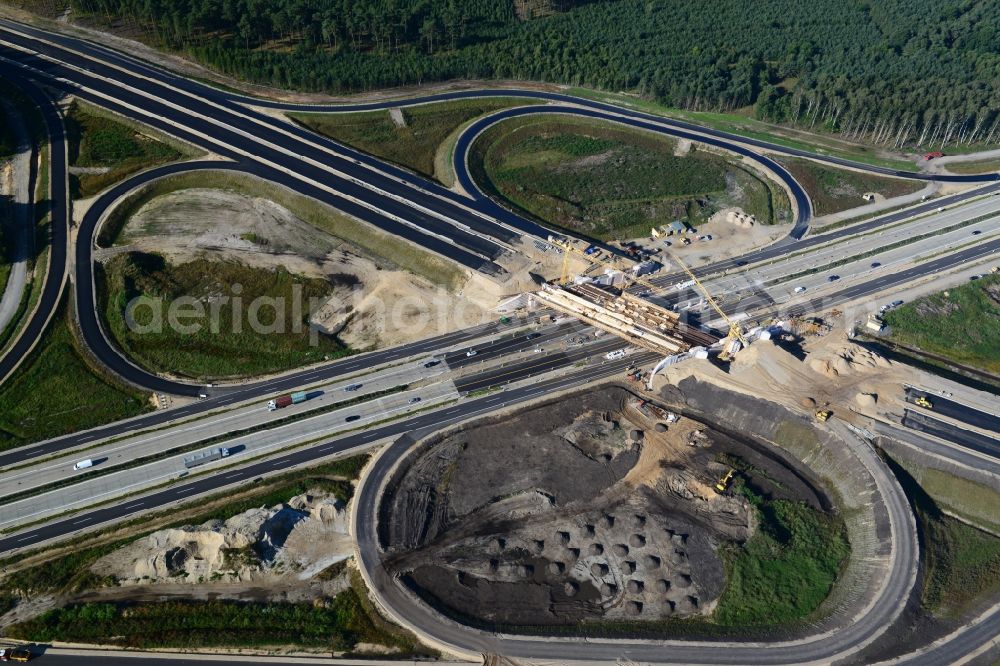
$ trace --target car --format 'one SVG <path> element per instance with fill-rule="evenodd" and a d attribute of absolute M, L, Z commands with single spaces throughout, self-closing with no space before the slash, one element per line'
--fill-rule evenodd
<path fill-rule="evenodd" d="M 879 262 L 872 262 L 871 264 L 871 268 L 877 268 L 881 266 L 882 264 Z"/>
<path fill-rule="evenodd" d="M 436 366 L 440 364 L 440 360 L 432 360 L 425 363 L 424 363 L 423 367 L 426 368 L 431 368 Z"/>
<path fill-rule="evenodd" d="M 26 662 L 31 660 L 34 656 L 31 650 L 27 647 L 14 647 L 10 652 L 9 660 L 17 662 Z"/>
<path fill-rule="evenodd" d="M 896 300 L 890 303 L 890 307 L 894 307 L 893 308 L 901 306 L 904 302 L 903 300 Z"/>
<path fill-rule="evenodd" d="M 974 281 L 979 279 L 983 276 L 980 274 L 976 274 L 969 277 L 970 281 Z"/>
<path fill-rule="evenodd" d="M 346 417 L 345 422 L 351 422 L 359 420 L 361 418 L 360 415 L 351 415 Z"/>
<path fill-rule="evenodd" d="M 408 404 L 412 405 L 418 403 L 422 400 L 421 397 L 417 396 L 409 399 Z"/>
<path fill-rule="evenodd" d="M 542 334 L 537 332 L 532 332 L 534 333 L 529 333 L 526 337 L 527 340 L 532 340 L 541 337 Z"/>
<path fill-rule="evenodd" d="M 828 282 L 832 282 L 836 281 L 840 279 L 840 275 L 831 275 L 827 277 L 828 281 Z"/>
<path fill-rule="evenodd" d="M 736 266 L 739 267 L 746 266 L 748 262 L 744 260 L 741 260 L 736 262 Z"/>
<path fill-rule="evenodd" d="M 540 353 L 544 352 L 544 348 L 538 347 L 533 350 L 533 353 Z"/>
<path fill-rule="evenodd" d="M 793 289 L 794 293 L 802 293 L 807 290 L 805 286 L 798 286 Z"/>
<path fill-rule="evenodd" d="M 475 350 L 471 350 L 471 349 L 466 352 L 466 357 L 471 357 L 476 356 L 478 352 Z"/>
<path fill-rule="evenodd" d="M 982 233 L 981 230 L 974 230 L 973 232 L 972 230 L 972 235 L 979 235 Z"/>
<path fill-rule="evenodd" d="M 352 392 L 359 390 L 364 384 L 358 383 L 347 385 L 343 391 Z"/>

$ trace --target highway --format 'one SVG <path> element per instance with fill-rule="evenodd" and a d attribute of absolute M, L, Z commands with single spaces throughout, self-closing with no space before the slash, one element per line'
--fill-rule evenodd
<path fill-rule="evenodd" d="M 952 423 L 935 418 L 921 411 L 906 409 L 901 424 L 916 431 L 922 432 L 980 453 L 996 458 L 1000 461 L 1000 439 L 974 431 L 966 429 Z"/>
<path fill-rule="evenodd" d="M 890 225 L 997 190 L 999 175 L 938 176 L 874 167 L 791 149 L 645 113 L 557 93 L 513 90 L 466 91 L 364 105 L 288 105 L 243 97 L 176 76 L 89 42 L 0 20 L 0 73 L 22 88 L 41 109 L 53 143 L 51 173 L 53 210 L 51 266 L 38 309 L 12 351 L 0 359 L 0 381 L 25 356 L 55 310 L 66 277 L 68 210 L 65 144 L 59 113 L 27 76 L 205 149 L 227 161 L 169 165 L 136 176 L 102 194 L 81 220 L 75 258 L 75 291 L 84 339 L 100 361 L 127 381 L 155 391 L 193 397 L 206 392 L 208 399 L 1 454 L 0 465 L 7 466 L 113 437 L 123 436 L 312 384 L 328 383 L 405 359 L 414 360 L 454 350 L 446 364 L 467 374 L 455 379 L 453 391 L 468 393 L 551 372 L 591 359 L 591 364 L 562 376 L 458 402 L 447 410 L 423 412 L 284 453 L 220 474 L 200 475 L 121 503 L 86 511 L 0 539 L 0 551 L 19 550 L 258 478 L 405 435 L 383 450 L 358 490 L 355 531 L 365 572 L 376 571 L 378 550 L 373 527 L 379 480 L 417 436 L 454 422 L 619 373 L 629 362 L 653 358 L 645 353 L 619 362 L 592 364 L 596 354 L 622 344 L 608 339 L 584 349 L 540 352 L 538 357 L 475 373 L 475 363 L 501 360 L 554 338 L 523 338 L 468 356 L 458 347 L 504 329 L 495 323 L 386 350 L 365 354 L 248 385 L 210 388 L 150 375 L 127 360 L 107 341 L 96 315 L 91 252 L 100 217 L 132 190 L 159 178 L 196 169 L 224 169 L 271 181 L 325 203 L 471 270 L 497 276 L 504 271 L 497 262 L 522 237 L 545 238 L 550 231 L 482 196 L 465 167 L 469 146 L 490 124 L 528 114 L 557 113 L 604 119 L 717 146 L 752 159 L 777 175 L 792 194 L 798 214 L 788 238 L 770 247 L 696 269 L 701 276 L 740 268 Z M 855 453 L 875 479 L 885 502 L 895 540 L 892 570 L 869 612 L 845 630 L 788 643 L 719 646 L 683 642 L 624 642 L 518 638 L 485 634 L 441 620 L 382 580 L 373 589 L 420 631 L 466 652 L 496 651 L 535 659 L 633 659 L 695 663 L 792 663 L 835 660 L 867 644 L 892 624 L 913 584 L 911 572 L 917 556 L 910 510 L 895 481 L 870 449 L 858 445 Z M 524 97 L 549 103 L 545 106 L 510 109 L 476 122 L 459 138 L 455 168 L 471 199 L 250 107 L 263 107 L 325 112 L 360 111 L 481 96 Z M 821 236 L 806 237 L 812 208 L 804 191 L 778 164 L 755 149 L 804 157 L 904 178 L 987 184 L 986 188 L 943 198 Z M 772 314 L 802 314 L 856 299 L 994 254 L 1000 246 L 1000 239 L 983 238 L 979 243 L 896 272 L 871 277 L 789 306 L 755 295 L 726 306 L 732 312 L 747 311 L 759 318 Z M 945 645 L 948 655 L 966 654 L 995 622 L 991 619 Z M 331 412 L 311 433 L 326 429 L 345 413 Z M 677 273 L 656 278 L 664 286 L 688 279 Z M 311 425 L 298 421 L 296 437 L 309 437 Z"/>
<path fill-rule="evenodd" d="M 628 361 L 604 363 L 578 370 L 561 377 L 457 403 L 444 414 L 434 411 L 376 426 L 329 441 L 311 445 L 230 471 L 223 475 L 208 475 L 177 483 L 170 487 L 120 504 L 91 510 L 0 539 L 0 552 L 24 549 L 47 541 L 66 537 L 81 530 L 169 506 L 187 498 L 238 484 L 252 483 L 258 477 L 312 463 L 339 454 L 369 447 L 382 440 L 425 429 L 434 429 L 481 414 L 494 411 L 503 405 L 513 405 L 564 387 L 570 387 L 619 373 L 628 365 Z"/>
<path fill-rule="evenodd" d="M 906 402 L 915 403 L 917 398 L 922 397 L 931 401 L 933 412 L 952 419 L 966 423 L 973 427 L 1000 433 L 1000 416 L 997 412 L 989 413 L 925 390 L 921 390 L 908 386 L 904 388 Z"/>
<path fill-rule="evenodd" d="M 17 338 L 0 359 L 0 382 L 4 381 L 28 355 L 41 337 L 58 305 L 67 276 L 67 266 L 69 223 L 69 204 L 67 164 L 67 148 L 63 124 L 57 107 L 39 88 L 0 66 L 0 74 L 21 90 L 39 109 L 49 140 L 49 162 L 51 171 L 49 200 L 50 204 L 50 231 L 48 263 L 45 279 L 37 305 L 22 328 Z"/>

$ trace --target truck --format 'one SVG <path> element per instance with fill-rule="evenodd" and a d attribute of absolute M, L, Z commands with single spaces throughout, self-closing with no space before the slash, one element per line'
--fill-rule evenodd
<path fill-rule="evenodd" d="M 184 458 L 185 467 L 190 468 L 216 461 L 229 456 L 229 448 L 221 447 L 200 452 Z"/>
<path fill-rule="evenodd" d="M 283 395 L 271 400 L 267 404 L 268 411 L 274 411 L 278 409 L 286 407 L 293 404 L 298 404 L 305 401 L 308 397 L 306 391 L 301 391 Z"/>

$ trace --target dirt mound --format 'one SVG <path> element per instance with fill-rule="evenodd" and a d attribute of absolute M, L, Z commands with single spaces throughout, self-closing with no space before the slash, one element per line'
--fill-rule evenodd
<path fill-rule="evenodd" d="M 91 569 L 99 575 L 115 577 L 121 584 L 180 583 L 201 583 L 209 580 L 250 581 L 264 576 L 280 574 L 286 569 L 295 571 L 303 580 L 352 553 L 346 511 L 337 499 L 321 495 L 302 495 L 275 507 L 251 509 L 225 520 L 213 520 L 200 525 L 160 530 L 111 553 L 97 561 Z"/>

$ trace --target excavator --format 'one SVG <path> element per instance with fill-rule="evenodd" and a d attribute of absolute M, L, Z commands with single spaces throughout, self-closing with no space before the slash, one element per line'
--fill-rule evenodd
<path fill-rule="evenodd" d="M 731 469 L 715 484 L 715 488 L 718 493 L 724 493 L 727 489 L 729 484 L 733 477 L 735 470 Z"/>

